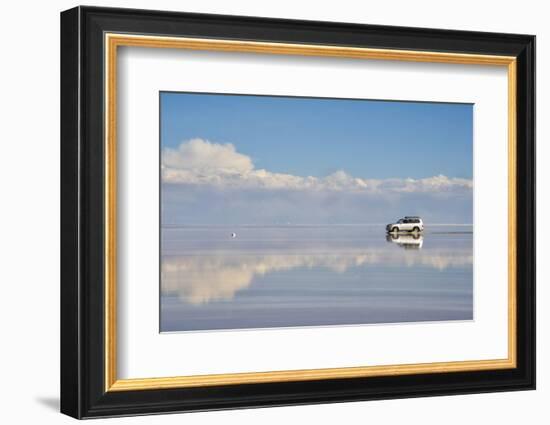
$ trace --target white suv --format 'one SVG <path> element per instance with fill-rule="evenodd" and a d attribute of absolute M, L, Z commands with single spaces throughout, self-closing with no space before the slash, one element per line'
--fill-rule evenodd
<path fill-rule="evenodd" d="M 401 232 L 405 231 L 420 232 L 424 230 L 422 218 L 415 216 L 407 216 L 394 223 L 391 223 L 386 226 L 386 232 Z"/>

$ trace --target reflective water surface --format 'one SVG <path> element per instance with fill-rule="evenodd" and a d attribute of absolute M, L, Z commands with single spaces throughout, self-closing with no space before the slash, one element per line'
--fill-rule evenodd
<path fill-rule="evenodd" d="M 473 259 L 471 226 L 429 226 L 422 234 L 385 234 L 383 226 L 349 226 L 235 227 L 189 227 L 163 228 L 161 238 L 161 332 L 181 331 L 364 324 L 426 321 L 469 320 L 473 319 Z"/>

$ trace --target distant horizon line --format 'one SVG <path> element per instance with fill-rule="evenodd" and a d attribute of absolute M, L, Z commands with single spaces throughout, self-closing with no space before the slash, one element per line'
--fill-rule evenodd
<path fill-rule="evenodd" d="M 166 224 L 159 226 L 162 228 L 185 227 L 327 227 L 332 226 L 336 227 L 355 226 L 369 226 L 382 225 L 384 226 L 388 223 L 377 222 L 379 223 L 337 223 L 315 224 L 300 223 L 284 224 Z M 473 226 L 473 223 L 431 223 L 427 224 L 423 224 L 428 227 L 433 226 Z"/>

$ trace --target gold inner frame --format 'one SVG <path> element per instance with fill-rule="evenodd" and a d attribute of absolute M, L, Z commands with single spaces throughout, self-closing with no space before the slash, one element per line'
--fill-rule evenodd
<path fill-rule="evenodd" d="M 382 49 L 244 41 L 136 35 L 106 33 L 105 38 L 105 178 L 105 330 L 105 391 L 120 391 L 260 383 L 415 374 L 420 373 L 441 373 L 516 368 L 516 256 L 517 250 L 516 207 L 516 86 L 516 57 L 470 54 Z M 117 260 L 116 224 L 117 198 L 116 164 L 117 82 L 117 49 L 121 46 L 200 50 L 349 58 L 461 64 L 507 66 L 508 78 L 508 357 L 504 359 L 463 361 L 334 368 L 203 375 L 122 379 L 117 378 L 116 270 Z"/>

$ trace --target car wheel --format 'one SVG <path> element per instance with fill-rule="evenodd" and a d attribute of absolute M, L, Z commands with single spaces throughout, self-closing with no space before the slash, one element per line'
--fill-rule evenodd
<path fill-rule="evenodd" d="M 413 230 L 413 232 L 419 232 L 420 229 L 418 227 L 414 227 Z"/>
<path fill-rule="evenodd" d="M 400 230 L 399 229 L 398 227 L 393 227 L 391 231 L 396 233 Z"/>

